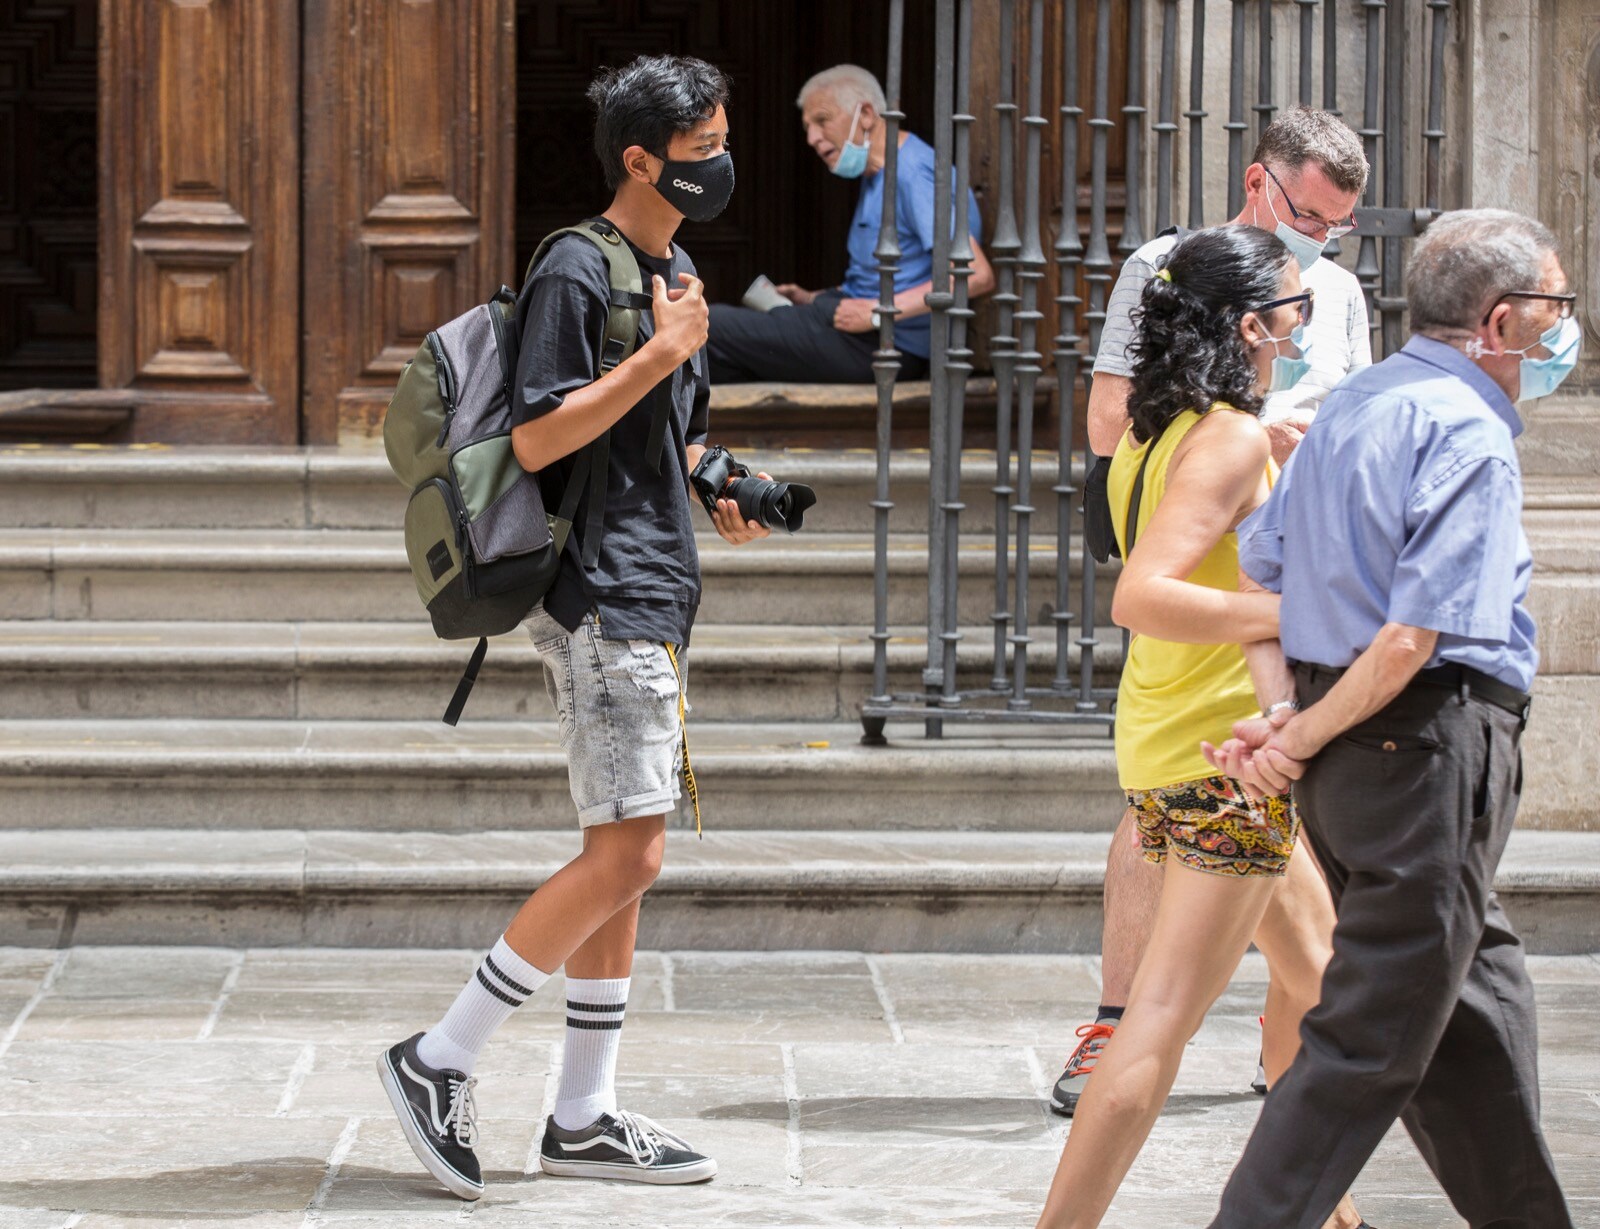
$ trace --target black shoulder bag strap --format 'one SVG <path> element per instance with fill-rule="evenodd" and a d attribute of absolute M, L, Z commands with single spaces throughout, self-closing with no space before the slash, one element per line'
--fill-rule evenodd
<path fill-rule="evenodd" d="M 1131 493 L 1127 520 L 1125 524 L 1125 548 L 1122 553 L 1122 558 L 1126 560 L 1131 557 L 1137 534 L 1138 520 L 1141 504 L 1146 470 L 1161 435 L 1157 433 L 1149 442 L 1137 472 Z"/>

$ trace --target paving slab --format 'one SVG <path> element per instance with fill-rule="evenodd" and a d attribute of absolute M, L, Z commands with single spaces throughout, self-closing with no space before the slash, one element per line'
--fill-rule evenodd
<path fill-rule="evenodd" d="M 28 1016 L 14 1032 L 0 1018 L 0 1124 L 12 1142 L 0 1162 L 0 1224 L 9 1229 L 334 1226 L 399 1229 L 470 1222 L 492 1227 L 607 1226 L 1030 1226 L 1070 1128 L 1041 1102 L 1097 984 L 1097 962 L 1089 957 L 884 954 L 863 952 L 642 952 L 637 965 L 649 1006 L 630 1010 L 617 1078 L 622 1103 L 658 1118 L 719 1158 L 719 1178 L 702 1188 L 654 1189 L 544 1178 L 537 1171 L 537 1146 L 564 1043 L 558 981 L 540 993 L 553 1009 L 520 1011 L 485 1050 L 477 1089 L 488 1192 L 470 1211 L 419 1172 L 371 1070 L 378 1047 L 436 1019 L 479 955 L 467 950 L 77 948 L 57 954 L 0 947 L 0 974 L 31 985 Z M 1264 968 L 1253 952 L 1188 1048 L 1173 1094 L 1104 1222 L 1106 1229 L 1201 1229 L 1261 1107 L 1246 1085 L 1254 1068 Z M 1600 1222 L 1600 960 L 1584 955 L 1530 960 L 1539 996 L 1545 1131 L 1580 1225 Z M 1355 1187 L 1360 1208 L 1383 1229 L 1439 1229 L 1460 1223 L 1401 1129 L 1384 1139 Z M 1039 1039 L 1028 1044 L 996 1021 L 996 1001 L 1009 999 Z M 212 998 L 187 998 L 195 985 L 213 986 Z M 937 1014 L 938 1037 L 917 1036 Z"/>

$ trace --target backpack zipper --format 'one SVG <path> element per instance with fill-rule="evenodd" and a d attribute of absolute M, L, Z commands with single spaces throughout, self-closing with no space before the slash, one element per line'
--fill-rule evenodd
<path fill-rule="evenodd" d="M 429 332 L 424 339 L 434 357 L 441 395 L 444 402 L 444 420 L 435 446 L 441 448 L 445 445 L 456 408 L 456 388 L 453 370 L 436 332 Z"/>

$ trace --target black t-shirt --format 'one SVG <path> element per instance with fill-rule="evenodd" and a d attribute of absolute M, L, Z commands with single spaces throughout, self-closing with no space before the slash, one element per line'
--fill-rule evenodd
<path fill-rule="evenodd" d="M 701 595 L 700 568 L 694 537 L 685 447 L 706 441 L 710 387 L 704 349 L 646 395 L 611 428 L 603 532 L 597 567 L 586 571 L 581 563 L 588 499 L 581 502 L 558 578 L 545 599 L 545 611 L 571 632 L 589 609 L 599 612 L 602 636 L 686 645 Z M 566 395 L 597 380 L 611 285 L 605 259 L 595 243 L 580 235 L 564 235 L 554 243 L 517 299 L 518 325 L 522 338 L 518 367 L 517 424 L 532 421 L 561 405 Z M 647 295 L 655 273 L 677 288 L 679 272 L 695 273 L 689 257 L 674 243 L 670 260 L 651 256 L 631 244 Z M 575 460 L 569 456 L 542 471 L 539 481 L 548 509 L 557 508 Z M 671 403 L 659 474 L 646 448 L 657 398 L 666 396 Z M 653 316 L 648 310 L 640 313 L 638 347 L 653 335 Z"/>

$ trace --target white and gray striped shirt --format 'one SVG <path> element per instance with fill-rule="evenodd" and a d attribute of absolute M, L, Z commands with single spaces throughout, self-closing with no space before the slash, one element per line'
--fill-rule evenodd
<path fill-rule="evenodd" d="M 1364 296 L 1355 275 L 1326 257 L 1302 274 L 1302 285 L 1315 291 L 1315 309 L 1308 333 L 1311 366 L 1306 376 L 1291 389 L 1269 395 L 1262 416 L 1263 422 L 1313 418 L 1323 399 L 1345 376 L 1372 363 L 1368 314 Z M 1113 288 L 1094 366 L 1094 374 L 1112 374 L 1131 378 L 1133 371 L 1128 348 L 1136 336 L 1132 316 L 1147 281 L 1154 275 L 1161 260 L 1178 243 L 1178 235 L 1166 234 L 1149 241 L 1128 257 Z"/>

